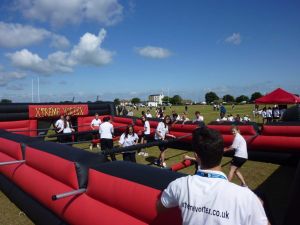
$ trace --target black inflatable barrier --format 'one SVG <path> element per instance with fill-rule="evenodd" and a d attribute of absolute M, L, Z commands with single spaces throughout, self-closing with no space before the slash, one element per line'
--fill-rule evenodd
<path fill-rule="evenodd" d="M 0 103 L 0 114 L 17 113 L 29 112 L 28 111 L 28 104 L 17 104 L 19 103 L 4 104 Z"/>
<path fill-rule="evenodd" d="M 124 147 L 115 147 L 111 149 L 101 151 L 100 154 L 106 155 L 116 153 L 120 153 L 125 152 L 142 149 L 142 148 L 146 148 L 155 146 L 164 145 L 168 145 L 172 143 L 176 142 L 182 139 L 187 137 L 192 136 L 192 134 L 188 134 L 181 137 L 168 139 L 169 140 L 160 140 L 149 142 L 145 144 L 138 144 L 130 146 Z"/>
<path fill-rule="evenodd" d="M 300 191 L 300 161 L 299 161 L 294 179 L 292 186 L 292 189 L 289 196 L 289 204 L 286 212 L 284 221 L 283 225 L 299 225 L 299 208 L 300 194 L 299 189 Z"/>
<path fill-rule="evenodd" d="M 24 120 L 28 120 L 29 118 L 29 114 L 26 112 L 22 112 L 18 113 L 6 113 L 0 114 L 0 120 L 1 122 L 8 121 L 13 121 Z"/>

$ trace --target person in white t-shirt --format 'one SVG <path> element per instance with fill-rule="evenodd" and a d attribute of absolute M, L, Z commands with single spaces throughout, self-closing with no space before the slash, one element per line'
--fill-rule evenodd
<path fill-rule="evenodd" d="M 268 221 L 262 204 L 258 197 L 249 189 L 237 185 L 228 181 L 226 176 L 221 170 L 220 164 L 223 156 L 223 141 L 222 137 L 218 131 L 210 129 L 206 127 L 201 127 L 193 131 L 193 144 L 196 156 L 200 161 L 200 165 L 201 169 L 194 175 L 190 175 L 179 178 L 170 183 L 164 191 L 157 203 L 157 211 L 161 212 L 169 208 L 178 207 L 181 211 L 183 225 L 213 225 L 217 224 L 232 225 L 238 224 L 247 225 L 267 225 Z"/>
<path fill-rule="evenodd" d="M 62 134 L 63 129 L 64 125 L 64 121 L 65 119 L 63 114 L 62 116 L 61 114 L 60 119 L 57 120 L 54 125 L 56 133 L 58 134 Z M 57 140 L 59 141 L 57 142 L 62 142 L 62 136 L 58 135 Z"/>
<path fill-rule="evenodd" d="M 239 129 L 237 126 L 233 126 L 232 131 L 233 136 L 234 134 L 234 139 L 232 145 L 229 147 L 225 147 L 224 149 L 225 153 L 227 151 L 235 150 L 234 156 L 231 162 L 230 171 L 228 176 L 228 180 L 231 181 L 233 178 L 234 174 L 238 177 L 242 184 L 242 186 L 247 186 L 245 181 L 244 178 L 239 170 L 243 164 L 247 161 L 248 157 L 247 148 L 247 144 L 245 140 L 241 134 Z"/>
<path fill-rule="evenodd" d="M 141 118 L 142 124 L 143 122 L 144 128 L 143 133 L 141 139 L 141 144 L 146 144 L 150 139 L 150 132 L 151 132 L 150 128 L 150 124 L 146 116 L 142 116 Z M 147 157 L 149 154 L 143 149 L 142 148 L 138 154 L 139 155 L 141 155 Z"/>
<path fill-rule="evenodd" d="M 137 144 L 138 140 L 139 139 L 137 134 L 134 131 L 134 129 L 132 125 L 128 125 L 125 132 L 120 136 L 119 145 L 120 143 L 121 147 L 126 147 L 131 146 Z M 122 153 L 123 155 L 123 160 L 126 161 L 130 161 L 136 163 L 136 156 L 135 158 L 136 151 L 135 150 L 131 151 Z"/>
<path fill-rule="evenodd" d="M 167 137 L 175 138 L 175 136 L 169 134 L 169 127 L 171 124 L 171 119 L 169 115 L 167 115 L 162 122 L 159 122 L 155 133 L 155 140 L 165 140 L 166 136 Z M 157 161 L 154 163 L 162 167 L 166 167 L 165 158 L 165 152 L 167 148 L 168 147 L 164 144 L 161 144 L 157 147 L 159 147 L 160 153 L 158 161 Z"/>
<path fill-rule="evenodd" d="M 62 132 L 63 134 L 62 138 L 63 142 L 67 143 L 72 142 L 72 137 L 71 133 L 75 131 L 72 126 L 71 118 L 68 114 L 65 118 L 63 127 L 57 132 L 60 133 Z"/>
<path fill-rule="evenodd" d="M 147 110 L 147 113 L 144 115 L 148 118 L 152 118 L 152 113 L 151 115 L 150 110 Z"/>
<path fill-rule="evenodd" d="M 101 123 L 101 119 L 99 118 L 99 114 L 97 113 L 96 112 L 95 117 L 91 122 L 90 126 L 93 131 L 95 130 L 96 133 L 93 132 L 93 139 L 97 139 L 101 138 L 99 136 L 99 128 Z M 91 151 L 93 147 L 93 144 L 91 144 L 90 147 Z M 97 148 L 100 148 L 100 146 L 101 145 L 97 144 Z"/>
<path fill-rule="evenodd" d="M 112 149 L 113 147 L 113 140 L 114 128 L 112 124 L 110 122 L 110 117 L 108 116 L 103 118 L 103 123 L 100 124 L 99 132 L 100 134 L 100 138 L 101 150 Z M 112 154 L 114 153 L 110 154 L 111 160 L 114 161 L 116 160 L 115 155 L 116 154 Z"/>
<path fill-rule="evenodd" d="M 204 121 L 204 118 L 199 111 L 196 111 L 195 114 L 195 120 L 194 118 L 193 123 L 202 122 Z"/>

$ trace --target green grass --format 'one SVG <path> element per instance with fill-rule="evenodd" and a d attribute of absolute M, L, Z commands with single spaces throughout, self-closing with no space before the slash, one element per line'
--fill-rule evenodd
<path fill-rule="evenodd" d="M 244 176 L 247 183 L 251 189 L 255 189 L 259 187 L 263 186 L 265 191 L 273 194 L 269 197 L 273 199 L 278 198 L 274 204 L 274 207 L 279 201 L 281 205 L 274 209 L 275 212 L 277 208 L 284 208 L 286 205 L 286 199 L 278 196 L 282 196 L 282 190 L 287 193 L 290 181 L 293 175 L 293 169 L 290 168 L 268 163 L 256 162 L 248 160 L 242 167 L 241 171 Z M 19 214 L 20 210 L 11 203 L 0 191 L 0 224 L 13 225 L 21 224 L 28 225 L 33 223 L 23 214 Z M 194 117 L 194 111 L 200 111 L 204 118 L 206 124 L 217 119 L 219 116 L 219 111 L 213 111 L 212 106 L 202 105 L 193 105 L 188 107 L 188 118 L 192 120 Z M 234 110 L 232 110 L 230 105 L 226 106 L 227 112 L 234 115 L 239 114 L 241 116 L 245 114 L 249 115 L 253 121 L 261 123 L 262 122 L 260 118 L 253 118 L 252 112 L 254 108 L 254 105 L 236 105 Z M 168 167 L 183 160 L 183 156 L 186 154 L 192 155 L 192 153 L 187 151 L 175 149 L 169 149 L 166 153 L 166 160 Z M 157 147 L 153 147 L 146 149 L 150 157 L 137 156 L 137 162 L 141 164 L 151 165 L 153 160 L 158 157 L 159 151 Z M 165 113 L 170 115 L 173 109 L 179 114 L 184 113 L 184 106 L 174 106 L 170 107 L 166 107 Z M 227 164 L 221 168 L 228 175 L 229 166 L 227 163 L 232 159 L 225 156 L 222 161 L 222 165 Z M 194 174 L 194 166 L 181 170 L 180 172 L 188 174 Z M 89 151 L 89 143 L 84 144 L 77 144 L 73 147 L 78 147 Z M 133 115 L 140 116 L 143 109 L 145 108 L 140 108 L 139 111 L 135 110 Z M 122 161 L 122 155 L 118 154 L 117 159 Z M 96 147 L 91 151 L 96 152 L 100 151 Z M 238 180 L 234 178 L 233 182 L 239 184 Z M 265 185 L 266 181 L 273 185 Z M 151 113 L 154 115 L 154 108 Z"/>

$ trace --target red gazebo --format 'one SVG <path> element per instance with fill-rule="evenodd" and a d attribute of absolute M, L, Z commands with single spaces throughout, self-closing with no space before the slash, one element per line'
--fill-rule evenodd
<path fill-rule="evenodd" d="M 270 93 L 262 97 L 255 100 L 255 104 L 293 104 L 300 103 L 300 97 L 297 96 L 282 89 L 281 88 L 277 88 L 277 89 Z"/>

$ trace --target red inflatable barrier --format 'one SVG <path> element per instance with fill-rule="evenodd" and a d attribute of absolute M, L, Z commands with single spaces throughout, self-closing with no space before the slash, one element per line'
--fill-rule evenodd
<path fill-rule="evenodd" d="M 90 169 L 89 174 L 89 180 L 87 192 L 78 197 L 68 208 L 65 213 L 66 222 L 76 225 L 92 225 L 96 224 L 107 225 L 115 224 L 130 225 L 161 224 L 181 224 L 181 218 L 179 210 L 177 209 L 170 210 L 166 215 L 158 215 L 156 209 L 156 202 L 160 195 L 161 191 L 156 189 L 133 182 L 125 179 L 119 178 Z"/>
<path fill-rule="evenodd" d="M 171 166 L 171 170 L 173 171 L 177 171 L 185 168 L 190 166 L 194 164 L 194 162 L 190 160 L 184 160 L 184 161 L 177 163 Z"/>
<path fill-rule="evenodd" d="M 0 138 L 0 162 L 6 162 L 18 160 L 22 160 L 23 159 L 21 147 L 20 143 L 9 140 L 2 138 Z M 13 164 L 9 165 L 6 165 L 0 166 L 0 173 L 4 174 L 7 177 L 11 179 L 13 174 L 20 165 L 21 164 Z"/>
<path fill-rule="evenodd" d="M 10 121 L 0 122 L 0 129 L 3 129 L 14 133 L 21 134 L 28 136 L 36 136 L 37 134 L 37 120 L 20 120 L 18 121 Z"/>

